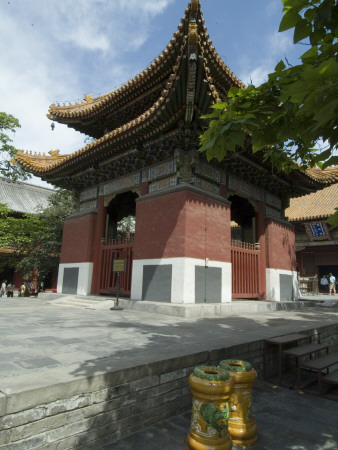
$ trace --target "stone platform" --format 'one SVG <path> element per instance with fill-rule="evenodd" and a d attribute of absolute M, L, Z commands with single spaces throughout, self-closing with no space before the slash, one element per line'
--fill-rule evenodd
<path fill-rule="evenodd" d="M 254 313 L 285 310 L 287 311 L 298 310 L 303 310 L 313 306 L 333 306 L 338 305 L 338 296 L 312 295 L 303 298 L 299 301 L 276 302 L 272 301 L 251 300 L 237 299 L 231 302 L 219 303 L 208 303 L 186 304 L 170 303 L 151 301 L 136 301 L 125 298 L 119 298 L 118 304 L 125 309 L 150 313 L 186 318 L 195 318 L 222 317 L 230 315 L 246 313 Z M 92 295 L 86 296 L 61 294 L 43 293 L 38 295 L 41 299 L 65 306 L 81 307 L 89 309 L 110 309 L 116 302 L 116 297 L 110 296 L 98 296 Z"/>

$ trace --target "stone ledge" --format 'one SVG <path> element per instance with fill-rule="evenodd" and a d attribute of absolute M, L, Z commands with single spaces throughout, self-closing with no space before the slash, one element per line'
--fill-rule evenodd
<path fill-rule="evenodd" d="M 0 391 L 0 417 L 4 416 L 6 413 L 6 407 L 7 397 L 4 393 Z"/>
<path fill-rule="evenodd" d="M 119 303 L 123 308 L 132 310 L 143 311 L 151 313 L 161 314 L 184 318 L 205 318 L 221 316 L 227 316 L 235 314 L 262 312 L 267 311 L 290 310 L 302 310 L 314 305 L 310 302 L 304 301 L 276 302 L 268 301 L 247 301 L 243 300 L 237 301 L 217 303 L 199 304 L 184 304 L 157 302 L 144 300 L 135 300 L 119 299 Z"/>
<path fill-rule="evenodd" d="M 116 370 L 108 369 L 118 365 L 113 357 L 90 361 L 85 369 L 76 364 L 50 369 L 40 370 L 38 378 L 35 373 L 30 373 L 13 377 L 4 378 L 1 380 L 3 388 L 3 398 L 0 397 L 0 406 L 6 404 L 4 414 L 11 414 L 33 408 L 42 404 L 48 404 L 58 400 L 105 389 L 109 387 L 134 382 L 140 379 L 163 374 L 199 364 L 208 360 L 209 352 L 205 351 L 164 360 L 160 360 L 146 364 L 131 366 L 132 362 L 129 362 L 129 367 L 122 366 Z"/>

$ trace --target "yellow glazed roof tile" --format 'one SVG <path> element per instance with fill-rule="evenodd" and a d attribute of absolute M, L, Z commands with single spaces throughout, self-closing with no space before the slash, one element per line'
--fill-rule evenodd
<path fill-rule="evenodd" d="M 338 183 L 334 184 L 316 192 L 300 197 L 291 199 L 289 208 L 287 208 L 285 213 L 289 220 L 299 222 L 299 221 L 315 219 L 325 218 L 334 213 L 334 209 L 338 207 Z"/>

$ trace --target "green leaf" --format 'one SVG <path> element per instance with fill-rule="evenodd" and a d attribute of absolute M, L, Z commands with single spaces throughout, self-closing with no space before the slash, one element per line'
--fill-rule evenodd
<path fill-rule="evenodd" d="M 324 169 L 330 166 L 338 165 L 338 156 L 332 156 L 332 157 L 328 159 L 328 160 L 324 162 L 322 168 Z"/>
<path fill-rule="evenodd" d="M 222 110 L 226 108 L 227 107 L 227 103 L 216 103 L 211 106 L 214 109 L 218 110 Z"/>
<path fill-rule="evenodd" d="M 312 46 L 317 45 L 318 45 L 325 36 L 325 30 L 323 29 L 316 29 L 315 31 L 310 34 L 310 42 Z"/>
<path fill-rule="evenodd" d="M 316 46 L 314 46 L 312 47 L 302 55 L 301 56 L 302 62 L 308 64 L 314 62 L 318 56 L 318 47 Z"/>
<path fill-rule="evenodd" d="M 333 11 L 333 9 L 331 0 L 324 0 L 320 5 L 317 10 L 317 13 L 314 20 L 326 24 L 332 19 L 331 7 Z"/>
<path fill-rule="evenodd" d="M 309 4 L 309 0 L 282 0 L 284 6 L 284 10 L 286 11 L 290 9 L 294 9 L 298 11 L 300 11 Z"/>
<path fill-rule="evenodd" d="M 320 153 L 318 153 L 315 157 L 316 162 L 326 161 L 330 156 L 331 154 L 331 148 Z"/>
<path fill-rule="evenodd" d="M 330 230 L 334 229 L 334 228 L 338 227 L 338 208 L 335 208 L 335 213 L 328 217 L 327 222 L 330 226 Z"/>
<path fill-rule="evenodd" d="M 320 65 L 318 68 L 318 73 L 319 71 L 320 75 L 324 75 L 327 77 L 332 77 L 336 78 L 336 76 L 338 73 L 338 64 L 337 59 L 333 57 L 326 60 L 322 63 Z"/>
<path fill-rule="evenodd" d="M 299 14 L 298 12 L 293 9 L 289 9 L 284 15 L 281 21 L 279 28 L 279 32 L 285 31 L 296 26 L 296 25 L 302 18 Z"/>
<path fill-rule="evenodd" d="M 321 126 L 326 123 L 331 121 L 334 116 L 336 116 L 335 111 L 337 110 L 338 106 L 338 99 L 333 99 L 330 103 L 325 103 L 323 107 L 316 111 L 314 115 L 314 119 L 316 120 L 318 125 Z"/>
<path fill-rule="evenodd" d="M 243 132 L 239 131 L 235 132 L 231 132 L 228 136 L 231 141 L 236 145 L 243 147 L 245 139 L 245 135 Z"/>
<path fill-rule="evenodd" d="M 312 22 L 315 16 L 315 9 L 313 8 L 309 8 L 311 9 L 307 9 L 304 14 L 305 19 L 306 19 L 311 22 Z"/>
<path fill-rule="evenodd" d="M 284 70 L 286 67 L 285 63 L 284 63 L 281 59 L 275 67 L 275 72 L 278 72 Z"/>
<path fill-rule="evenodd" d="M 303 20 L 298 21 L 295 27 L 294 36 L 294 43 L 297 43 L 302 40 L 310 36 L 310 35 L 312 31 L 312 24 L 305 19 L 301 19 Z"/>

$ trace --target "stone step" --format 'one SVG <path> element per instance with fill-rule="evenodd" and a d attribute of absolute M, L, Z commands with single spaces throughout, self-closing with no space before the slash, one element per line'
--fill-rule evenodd
<path fill-rule="evenodd" d="M 108 309 L 114 305 L 114 300 L 107 300 L 105 297 L 100 300 L 96 299 L 91 299 L 78 297 L 68 295 L 70 296 L 65 296 L 49 302 L 55 305 L 70 307 L 74 307 L 88 309 Z"/>
<path fill-rule="evenodd" d="M 149 313 L 162 314 L 187 318 L 200 318 L 220 316 L 237 315 L 244 313 L 249 313 L 264 312 L 280 310 L 303 310 L 315 305 L 314 302 L 308 301 L 279 302 L 265 301 L 237 300 L 226 303 L 185 304 L 180 304 L 150 301 L 137 301 L 124 298 L 119 298 L 119 305 L 125 309 L 137 310 Z M 50 302 L 55 304 L 91 309 L 109 309 L 114 305 L 115 297 L 95 296 L 86 296 L 76 295 L 58 294 L 58 298 Z M 45 299 L 50 301 L 50 296 Z"/>
<path fill-rule="evenodd" d="M 148 312 L 149 313 L 162 314 L 187 318 L 200 318 L 221 316 L 238 315 L 245 313 L 249 313 L 266 312 L 280 310 L 292 311 L 293 310 L 304 310 L 313 305 L 309 302 L 304 301 L 284 302 L 260 301 L 235 301 L 223 303 L 189 304 L 179 304 L 159 302 L 149 301 L 136 301 L 123 298 L 119 300 L 119 305 L 125 309 L 129 309 Z"/>

